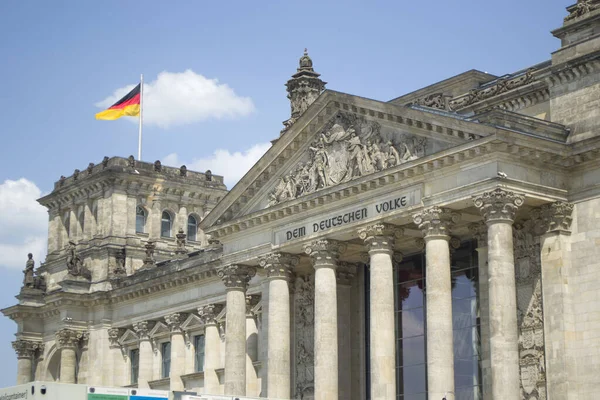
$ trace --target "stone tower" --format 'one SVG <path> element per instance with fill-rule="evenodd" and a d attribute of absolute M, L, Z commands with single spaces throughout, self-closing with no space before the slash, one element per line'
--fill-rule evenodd
<path fill-rule="evenodd" d="M 291 117 L 283 123 L 285 126 L 281 133 L 283 134 L 306 110 L 319 96 L 325 88 L 326 83 L 319 78 L 320 74 L 314 71 L 312 59 L 308 55 L 306 48 L 303 55 L 300 59 L 297 71 L 286 84 L 286 86 L 291 105 Z"/>

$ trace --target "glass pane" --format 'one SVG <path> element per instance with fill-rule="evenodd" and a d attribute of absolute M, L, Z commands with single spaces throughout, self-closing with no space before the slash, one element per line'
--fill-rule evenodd
<path fill-rule="evenodd" d="M 473 297 L 472 298 L 458 299 L 452 299 L 453 325 L 453 330 L 463 329 L 477 324 L 478 307 L 477 298 Z"/>
<path fill-rule="evenodd" d="M 144 210 L 140 207 L 138 206 L 136 210 L 136 232 L 139 233 L 144 233 L 145 231 L 145 226 L 146 218 Z"/>
<path fill-rule="evenodd" d="M 408 282 L 400 283 L 397 288 L 397 292 L 398 300 L 400 304 L 400 309 L 404 310 L 408 309 L 413 308 L 423 307 L 424 302 L 423 285 L 423 280 L 413 281 Z"/>
<path fill-rule="evenodd" d="M 455 371 L 455 388 L 472 387 L 480 384 L 479 367 L 479 361 L 477 357 L 475 357 L 468 359 L 455 359 L 454 365 Z"/>
<path fill-rule="evenodd" d="M 423 308 L 416 308 L 412 309 L 406 310 L 398 313 L 397 318 L 398 318 L 397 323 L 397 338 L 403 338 L 421 335 L 425 335 L 424 324 L 424 312 Z"/>
<path fill-rule="evenodd" d="M 399 374 L 398 379 L 399 393 L 405 395 L 405 398 L 410 398 L 406 395 L 411 394 L 424 393 L 426 389 L 426 372 L 425 365 L 418 365 L 416 366 L 405 367 L 397 370 Z"/>
<path fill-rule="evenodd" d="M 164 212 L 162 213 L 161 226 L 161 236 L 164 237 L 170 237 L 171 235 L 171 217 L 169 213 L 168 212 Z"/>
<path fill-rule="evenodd" d="M 452 295 L 453 298 L 465 298 L 472 297 L 476 296 L 477 290 L 476 286 L 478 283 L 477 277 L 473 269 L 468 269 L 470 270 L 461 271 L 457 273 L 453 274 L 452 278 L 453 282 Z"/>
<path fill-rule="evenodd" d="M 189 216 L 188 218 L 187 239 L 192 241 L 196 241 L 197 231 L 197 224 L 196 220 L 193 216 Z"/>
<path fill-rule="evenodd" d="M 205 339 L 204 335 L 199 335 L 195 337 L 195 370 L 198 372 L 203 371 L 204 362 L 205 348 Z"/>
<path fill-rule="evenodd" d="M 473 387 L 457 389 L 455 389 L 455 391 L 456 395 L 455 400 L 481 400 L 483 397 L 481 393 L 481 389 L 478 385 Z"/>
<path fill-rule="evenodd" d="M 454 330 L 453 334 L 454 352 L 454 356 L 455 360 L 460 359 L 470 359 L 479 355 L 479 344 L 480 346 L 478 327 L 474 326 L 472 327 L 458 330 Z"/>
<path fill-rule="evenodd" d="M 398 346 L 397 350 L 398 354 L 398 358 L 402 364 L 400 367 L 405 367 L 418 364 L 424 364 L 426 359 L 425 354 L 425 336 L 418 336 L 398 341 Z"/>
<path fill-rule="evenodd" d="M 427 400 L 427 396 L 426 393 L 416 393 L 418 394 L 414 394 L 400 395 L 396 397 L 400 400 Z"/>

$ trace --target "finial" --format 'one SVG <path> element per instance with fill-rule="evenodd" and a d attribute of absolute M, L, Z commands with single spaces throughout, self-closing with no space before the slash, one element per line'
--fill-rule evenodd
<path fill-rule="evenodd" d="M 304 55 L 308 55 L 308 51 L 306 47 L 304 50 Z"/>

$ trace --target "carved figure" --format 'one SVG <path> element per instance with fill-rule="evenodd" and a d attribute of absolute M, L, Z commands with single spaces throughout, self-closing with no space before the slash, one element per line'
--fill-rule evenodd
<path fill-rule="evenodd" d="M 83 264 L 82 260 L 81 260 L 76 251 L 76 244 L 72 241 L 70 241 L 67 251 L 67 267 L 69 274 L 74 275 L 72 276 L 77 276 L 81 275 Z"/>
<path fill-rule="evenodd" d="M 211 170 L 207 170 L 205 173 L 206 180 L 208 181 L 212 181 L 212 174 Z"/>
<path fill-rule="evenodd" d="M 80 171 L 79 169 L 75 169 L 73 175 L 73 179 L 76 180 L 77 180 L 79 175 Z"/>
<path fill-rule="evenodd" d="M 135 167 L 135 159 L 133 155 L 130 155 L 128 158 L 128 163 L 129 167 Z"/>
<path fill-rule="evenodd" d="M 308 147 L 315 152 L 314 157 L 314 164 L 316 168 L 317 176 L 318 178 L 316 187 L 319 188 L 328 187 L 327 168 L 329 164 L 328 154 L 324 148 L 324 144 L 321 140 L 316 147 Z"/>
<path fill-rule="evenodd" d="M 102 161 L 102 165 L 103 169 L 107 167 L 109 161 L 109 157 L 108 156 L 104 156 L 103 160 Z"/>
<path fill-rule="evenodd" d="M 187 167 L 184 165 L 183 164 L 180 168 L 180 176 L 184 176 L 183 177 L 187 176 Z"/>
<path fill-rule="evenodd" d="M 154 162 L 154 171 L 159 172 L 163 171 L 162 170 L 162 165 L 159 159 Z"/>
<path fill-rule="evenodd" d="M 395 147 L 393 145 L 391 141 L 387 141 L 388 151 L 387 156 L 386 158 L 384 168 L 388 168 L 393 166 L 398 165 L 401 163 L 401 159 L 399 154 Z"/>
<path fill-rule="evenodd" d="M 383 169 L 385 164 L 385 158 L 379 146 L 376 142 L 371 142 L 369 138 L 367 141 L 367 148 L 371 162 L 372 168 L 373 166 L 374 171 L 379 171 Z"/>
<path fill-rule="evenodd" d="M 95 164 L 90 162 L 88 165 L 87 170 L 88 175 L 91 175 L 93 171 L 93 169 L 95 165 Z"/>
<path fill-rule="evenodd" d="M 23 286 L 26 287 L 33 287 L 34 285 L 34 268 L 35 262 L 34 262 L 32 253 L 28 253 L 28 261 L 26 262 L 26 266 L 23 272 L 24 274 Z"/>

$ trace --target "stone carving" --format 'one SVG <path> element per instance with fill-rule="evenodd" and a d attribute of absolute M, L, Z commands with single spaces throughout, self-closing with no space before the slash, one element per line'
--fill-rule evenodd
<path fill-rule="evenodd" d="M 102 161 L 102 168 L 104 169 L 108 166 L 109 158 L 108 156 L 104 156 L 103 160 Z"/>
<path fill-rule="evenodd" d="M 80 172 L 80 170 L 79 169 L 75 169 L 73 175 L 73 179 L 76 180 L 78 179 Z"/>
<path fill-rule="evenodd" d="M 135 159 L 133 155 L 130 155 L 128 158 L 128 163 L 129 167 L 130 167 L 134 168 L 136 163 Z"/>
<path fill-rule="evenodd" d="M 205 173 L 206 182 L 207 181 L 212 181 L 212 174 L 211 170 L 207 170 Z"/>
<path fill-rule="evenodd" d="M 325 266 L 326 267 L 335 267 L 340 254 L 346 250 L 347 246 L 345 243 L 329 239 L 319 239 L 321 240 L 316 240 L 304 246 L 305 253 L 311 256 L 313 263 L 315 269 Z"/>
<path fill-rule="evenodd" d="M 493 190 L 482 194 L 473 198 L 474 204 L 481 212 L 486 222 L 498 220 L 512 222 L 519 207 L 523 205 L 524 201 L 524 195 L 518 194 L 511 191 L 507 191 L 499 188 Z"/>
<path fill-rule="evenodd" d="M 519 349 L 521 388 L 522 399 L 546 399 L 545 359 L 543 330 L 544 326 L 544 318 L 541 285 L 541 270 L 540 239 L 536 232 L 536 227 L 540 225 L 540 220 L 530 220 L 513 225 L 513 235 L 517 300 L 517 312 L 519 332 Z"/>
<path fill-rule="evenodd" d="M 149 334 L 152 328 L 152 324 L 147 321 L 142 321 L 133 324 L 133 329 L 136 334 L 137 335 L 139 340 L 150 340 L 150 338 Z"/>
<path fill-rule="evenodd" d="M 17 340 L 12 342 L 12 346 L 16 353 L 18 358 L 33 358 L 36 352 L 43 352 L 44 347 L 43 343 L 35 341 L 27 340 Z"/>
<path fill-rule="evenodd" d="M 186 165 L 182 165 L 179 170 L 180 176 L 185 177 L 187 176 L 187 169 Z"/>
<path fill-rule="evenodd" d="M 563 202 L 553 202 L 555 203 L 545 204 L 539 209 L 540 221 L 541 222 L 538 226 L 542 233 L 557 231 L 565 231 L 569 232 L 572 219 L 572 212 L 574 208 L 574 204 Z"/>
<path fill-rule="evenodd" d="M 30 288 L 34 286 L 34 269 L 35 263 L 33 259 L 33 254 L 29 252 L 28 257 L 28 261 L 26 262 L 26 266 L 24 270 L 23 271 L 24 274 L 23 287 Z"/>
<path fill-rule="evenodd" d="M 172 333 L 182 333 L 183 331 L 182 327 L 181 326 L 186 319 L 187 318 L 187 314 L 181 313 L 174 313 L 164 317 L 166 324 L 169 328 Z"/>
<path fill-rule="evenodd" d="M 58 348 L 73 347 L 77 347 L 84 338 L 87 340 L 87 332 L 73 330 L 73 329 L 64 328 L 58 331 L 55 336 L 57 345 Z"/>
<path fill-rule="evenodd" d="M 115 268 L 113 272 L 115 276 L 119 277 L 126 276 L 127 274 L 125 266 L 126 264 L 126 250 L 127 249 L 123 248 L 122 249 L 118 249 L 115 254 L 115 260 L 116 264 Z"/>
<path fill-rule="evenodd" d="M 413 221 L 423 233 L 424 237 L 426 238 L 437 236 L 449 236 L 450 232 L 450 228 L 460 220 L 460 215 L 457 213 L 451 210 L 435 206 L 433 206 L 413 215 Z"/>
<path fill-rule="evenodd" d="M 434 93 L 423 98 L 417 99 L 414 104 L 427 107 L 443 110 L 447 110 L 446 101 L 446 96 L 442 93 Z"/>
<path fill-rule="evenodd" d="M 198 314 L 200 318 L 205 325 L 212 324 L 217 324 L 216 318 L 223 308 L 222 304 L 208 304 L 198 308 Z"/>
<path fill-rule="evenodd" d="M 403 230 L 392 225 L 380 223 L 378 223 L 359 229 L 358 234 L 360 239 L 365 242 L 370 252 L 376 251 L 377 252 L 388 252 L 392 254 L 396 238 L 399 238 L 402 234 Z"/>
<path fill-rule="evenodd" d="M 600 7 L 600 3 L 596 0 L 578 0 L 577 3 L 568 16 L 564 18 L 564 23 L 572 20 L 583 16 Z"/>
<path fill-rule="evenodd" d="M 176 241 L 177 247 L 175 251 L 176 256 L 180 258 L 186 255 L 188 251 L 186 248 L 186 236 L 187 236 L 184 232 L 182 228 L 180 228 L 178 232 L 175 236 L 176 236 Z"/>
<path fill-rule="evenodd" d="M 299 257 L 284 253 L 270 253 L 259 260 L 259 265 L 267 271 L 268 278 L 272 278 L 285 279 L 289 281 L 292 279 L 294 267 L 298 265 Z"/>
<path fill-rule="evenodd" d="M 245 291 L 251 278 L 255 276 L 256 272 L 256 268 L 250 266 L 238 265 L 229 265 L 219 269 L 217 272 L 218 275 L 222 280 L 225 285 L 228 289 L 241 289 Z"/>
<path fill-rule="evenodd" d="M 159 172 L 163 171 L 162 170 L 162 165 L 159 159 L 154 162 L 154 171 Z"/>
<path fill-rule="evenodd" d="M 64 175 L 61 175 L 60 179 L 59 177 L 59 187 L 65 186 L 64 185 L 66 178 Z"/>
<path fill-rule="evenodd" d="M 472 104 L 495 96 L 502 93 L 512 90 L 530 83 L 534 80 L 533 75 L 534 70 L 536 69 L 530 68 L 525 73 L 506 78 L 500 78 L 494 82 L 491 86 L 485 87 L 481 89 L 472 89 L 465 95 L 451 99 L 448 103 L 448 108 L 451 110 L 458 110 Z"/>
<path fill-rule="evenodd" d="M 314 141 L 308 147 L 309 151 L 294 169 L 283 175 L 277 185 L 269 195 L 269 201 L 267 207 L 311 193 L 324 188 L 342 183 L 416 159 L 424 156 L 427 139 L 405 134 L 384 139 L 380 131 L 382 127 L 376 122 L 368 121 L 362 117 L 342 113 L 328 123 Z"/>
<path fill-rule="evenodd" d="M 296 364 L 295 373 L 295 380 L 296 384 L 294 398 L 301 399 L 313 399 L 314 395 L 314 283 L 310 276 L 301 276 L 295 282 L 295 294 L 294 298 L 295 308 L 295 360 Z"/>
<path fill-rule="evenodd" d="M 69 241 L 66 260 L 67 264 L 68 275 L 72 277 L 81 277 L 88 280 L 91 280 L 91 273 L 84 265 L 76 250 L 76 245 L 73 241 Z"/>
<path fill-rule="evenodd" d="M 148 240 L 145 245 L 145 250 L 146 256 L 145 256 L 142 268 L 143 269 L 153 268 L 156 264 L 154 257 L 154 252 L 156 248 L 156 244 L 153 240 Z"/>
<path fill-rule="evenodd" d="M 118 340 L 119 340 L 124 333 L 124 329 L 115 328 L 112 328 L 108 329 L 108 336 L 110 347 L 113 348 L 120 347 L 120 344 Z"/>
<path fill-rule="evenodd" d="M 95 165 L 95 164 L 91 162 L 88 164 L 87 171 L 88 175 L 91 175 L 93 171 L 93 169 Z"/>

